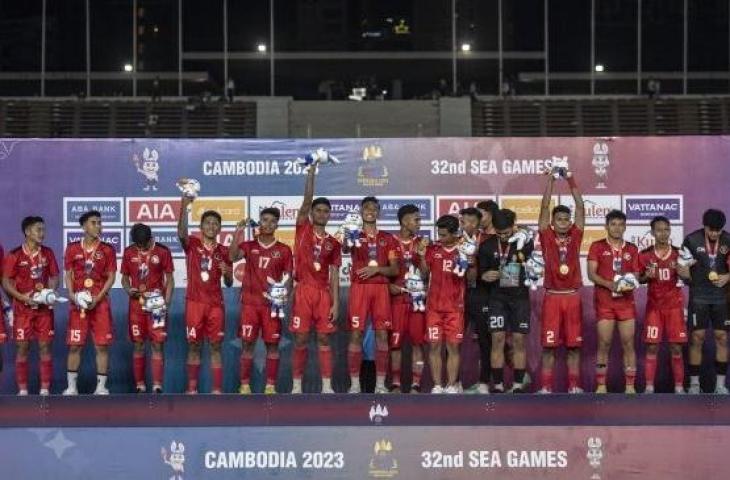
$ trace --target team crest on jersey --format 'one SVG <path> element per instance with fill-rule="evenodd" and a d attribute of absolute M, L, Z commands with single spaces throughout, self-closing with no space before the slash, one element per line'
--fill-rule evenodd
<path fill-rule="evenodd" d="M 440 253 L 435 253 L 434 256 L 434 258 L 441 259 L 443 258 L 443 255 Z"/>
<path fill-rule="evenodd" d="M 630 253 L 626 252 L 623 257 L 625 261 L 630 261 L 632 257 Z"/>
<path fill-rule="evenodd" d="M 328 251 L 332 251 L 334 247 L 333 246 L 331 243 L 327 242 L 326 244 L 325 242 L 325 250 Z"/>
<path fill-rule="evenodd" d="M 156 149 L 145 148 L 142 153 L 141 157 L 135 153 L 132 157 L 132 163 L 139 174 L 143 177 L 145 184 L 143 191 L 157 191 L 158 189 L 160 164 L 159 166 L 159 155 Z"/>
<path fill-rule="evenodd" d="M 386 243 L 384 239 L 380 239 L 379 244 L 381 247 L 385 247 Z"/>
<path fill-rule="evenodd" d="M 728 252 L 728 248 L 726 245 L 722 245 L 719 249 L 719 253 L 722 255 L 726 255 Z"/>
<path fill-rule="evenodd" d="M 160 262 L 160 260 L 158 256 L 156 255 L 152 255 L 151 260 L 150 258 L 151 263 L 155 264 L 159 264 Z"/>
<path fill-rule="evenodd" d="M 281 257 L 281 252 L 277 251 L 273 251 L 272 254 L 272 258 L 277 259 Z"/>

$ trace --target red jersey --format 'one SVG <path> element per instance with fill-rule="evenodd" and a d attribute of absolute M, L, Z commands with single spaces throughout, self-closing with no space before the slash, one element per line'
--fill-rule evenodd
<path fill-rule="evenodd" d="M 463 311 L 465 291 L 465 278 L 457 276 L 453 271 L 459 256 L 458 247 L 455 245 L 448 249 L 439 243 L 429 245 L 426 251 L 425 262 L 428 266 L 430 273 L 430 278 L 427 299 L 427 309 L 442 312 Z"/>
<path fill-rule="evenodd" d="M 190 235 L 185 246 L 187 274 L 187 281 L 186 300 L 213 305 L 223 305 L 223 299 L 221 281 L 223 276 L 219 263 L 223 262 L 232 268 L 232 263 L 229 258 L 228 249 L 218 242 L 213 248 L 206 248 L 201 239 Z"/>
<path fill-rule="evenodd" d="M 589 250 L 588 261 L 594 261 L 598 263 L 597 274 L 602 278 L 609 281 L 613 281 L 614 275 L 619 274 L 634 273 L 638 277 L 640 272 L 639 263 L 639 255 L 638 248 L 632 243 L 625 241 L 620 249 L 613 249 L 606 239 L 592 242 Z M 625 293 L 619 297 L 613 297 L 612 293 L 609 289 L 596 285 L 594 289 L 594 296 L 597 301 L 611 301 L 617 299 L 633 300 L 633 291 Z"/>
<path fill-rule="evenodd" d="M 582 279 L 580 261 L 580 249 L 584 231 L 573 223 L 564 238 L 558 238 L 554 230 L 550 227 L 539 232 L 542 252 L 545 263 L 544 282 L 544 287 L 549 290 L 564 290 L 579 289 L 582 285 Z M 561 263 L 568 266 L 568 274 L 560 274 Z"/>
<path fill-rule="evenodd" d="M 98 240 L 95 246 L 88 250 L 83 247 L 81 240 L 67 245 L 64 257 L 64 269 L 73 273 L 73 291 L 78 292 L 87 289 L 94 297 L 101 291 L 109 276 L 115 272 L 117 267 L 116 260 L 116 253 L 112 245 Z M 93 283 L 91 287 L 86 287 L 85 282 L 90 279 Z"/>
<path fill-rule="evenodd" d="M 315 233 L 312 222 L 307 220 L 303 223 L 297 224 L 295 235 L 295 265 L 294 277 L 296 282 L 323 289 L 329 289 L 329 274 L 330 266 L 340 267 L 341 263 L 341 244 L 331 235 L 326 233 L 322 238 Z M 320 265 L 320 270 L 316 269 L 315 262 Z"/>
<path fill-rule="evenodd" d="M 10 252 L 8 256 L 4 258 L 2 270 L 4 277 L 15 281 L 15 287 L 21 294 L 28 294 L 47 287 L 49 279 L 59 275 L 59 268 L 54 253 L 50 248 L 43 246 L 32 255 L 21 246 Z M 24 304 L 13 299 L 13 308 L 22 310 L 30 308 Z M 45 305 L 38 308 L 47 308 Z"/>
<path fill-rule="evenodd" d="M 640 252 L 639 261 L 640 270 L 643 274 L 648 268 L 656 268 L 656 277 L 647 281 L 648 289 L 647 308 L 651 309 L 655 308 L 660 309 L 682 308 L 684 304 L 682 290 L 677 284 L 679 278 L 676 270 L 677 264 L 677 260 L 679 255 L 677 247 L 671 247 L 669 252 L 665 253 L 663 259 L 652 246 Z"/>
<path fill-rule="evenodd" d="M 240 242 L 239 247 L 246 261 L 241 293 L 241 302 L 248 304 L 264 304 L 269 303 L 263 295 L 268 291 L 269 285 L 266 277 L 270 277 L 276 281 L 280 281 L 284 273 L 291 273 L 293 265 L 291 248 L 277 240 L 266 246 L 258 240 Z"/>
<path fill-rule="evenodd" d="M 400 245 L 399 270 L 398 276 L 391 279 L 392 283 L 402 288 L 405 288 L 405 276 L 408 271 L 411 264 L 418 268 L 419 268 L 420 262 L 417 252 L 417 247 L 421 240 L 421 237 L 416 236 L 408 240 L 404 240 L 398 236 L 394 236 Z M 404 301 L 408 300 L 408 293 L 403 293 L 392 297 L 395 300 Z"/>
<path fill-rule="evenodd" d="M 165 273 L 173 273 L 174 267 L 171 253 L 168 247 L 155 242 L 149 250 L 144 251 L 140 249 L 135 245 L 125 248 L 121 265 L 121 274 L 130 277 L 130 282 L 132 287 L 144 291 L 151 291 L 156 290 L 162 292 L 165 288 Z M 143 288 L 139 289 L 142 284 Z"/>
<path fill-rule="evenodd" d="M 360 238 L 361 245 L 359 248 L 353 247 L 351 250 L 352 263 L 351 276 L 351 283 L 370 284 L 387 284 L 390 282 L 389 278 L 379 274 L 364 280 L 359 278 L 357 274 L 358 270 L 368 266 L 372 256 L 377 262 L 379 266 L 388 266 L 391 259 L 395 259 L 399 258 L 400 245 L 397 239 L 392 234 L 382 231 L 377 231 L 376 235 L 369 235 L 361 231 Z"/>

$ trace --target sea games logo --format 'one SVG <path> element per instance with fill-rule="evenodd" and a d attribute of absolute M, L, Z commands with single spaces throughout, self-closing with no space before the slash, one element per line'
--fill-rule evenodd
<path fill-rule="evenodd" d="M 682 223 L 683 219 L 683 195 L 625 195 L 623 200 L 624 206 L 624 211 L 627 216 L 627 223 L 646 223 L 656 216 L 663 215 L 673 222 Z"/>
<path fill-rule="evenodd" d="M 382 146 L 373 145 L 363 148 L 362 159 L 364 165 L 358 166 L 357 176 L 357 180 L 360 185 L 367 187 L 382 187 L 388 184 L 389 180 L 389 172 L 387 167 L 382 163 L 383 151 Z"/>

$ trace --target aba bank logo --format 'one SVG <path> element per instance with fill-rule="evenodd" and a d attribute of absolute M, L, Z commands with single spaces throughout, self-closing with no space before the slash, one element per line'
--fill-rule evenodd
<path fill-rule="evenodd" d="M 383 158 L 384 152 L 382 146 L 376 145 L 371 145 L 364 148 L 362 154 L 362 165 L 358 167 L 357 174 L 357 180 L 359 184 L 365 187 L 382 187 L 388 184 L 389 180 L 389 171 L 383 162 Z"/>
<path fill-rule="evenodd" d="M 142 154 L 134 153 L 132 156 L 131 162 L 143 179 L 144 183 L 143 191 L 157 191 L 159 182 L 159 172 L 160 168 L 159 159 L 159 152 L 155 149 L 146 148 L 140 153 Z"/>
<path fill-rule="evenodd" d="M 169 228 L 168 229 L 152 228 L 152 234 L 155 241 L 156 242 L 165 246 L 169 249 L 173 257 L 181 257 L 185 255 L 183 250 L 177 234 L 177 230 Z M 130 237 L 131 233 L 131 228 L 127 228 L 127 245 L 132 245 L 133 243 Z"/>
<path fill-rule="evenodd" d="M 261 211 L 271 207 L 279 209 L 281 216 L 279 221 L 279 225 L 295 225 L 297 217 L 303 198 L 302 196 L 286 196 L 276 197 L 260 196 L 258 197 L 254 196 L 250 198 L 250 208 L 251 214 L 254 220 L 258 220 Z"/>
<path fill-rule="evenodd" d="M 458 216 L 460 210 L 465 208 L 476 207 L 477 203 L 487 200 L 496 200 L 496 197 L 492 195 L 476 195 L 472 196 L 437 196 L 437 207 L 436 218 L 437 218 L 443 215 L 451 215 Z"/>
<path fill-rule="evenodd" d="M 173 197 L 149 198 L 143 198 L 127 197 L 127 209 L 126 222 L 128 226 L 137 223 L 144 223 L 150 225 L 176 225 L 178 220 L 181 203 L 179 198 Z"/>
<path fill-rule="evenodd" d="M 412 204 L 419 208 L 422 222 L 428 223 L 433 222 L 434 211 L 433 206 L 433 198 L 422 196 L 403 196 L 399 197 L 393 196 L 383 196 L 378 198 L 380 203 L 380 209 L 379 222 L 383 223 L 398 224 L 397 212 L 403 206 L 407 204 Z"/>
<path fill-rule="evenodd" d="M 605 225 L 605 216 L 612 210 L 621 210 L 622 206 L 621 195 L 586 195 L 582 197 L 584 201 L 585 223 L 588 225 Z M 560 197 L 560 204 L 567 206 L 574 212 L 575 208 L 575 202 L 571 195 L 564 195 Z"/>
<path fill-rule="evenodd" d="M 117 256 L 121 256 L 124 248 L 122 229 L 105 229 L 100 236 L 101 240 L 113 246 Z M 80 241 L 84 238 L 84 232 L 80 229 L 65 229 L 64 247 L 70 243 Z"/>
<path fill-rule="evenodd" d="M 95 210 L 100 212 L 102 217 L 102 223 L 109 226 L 122 226 L 124 219 L 124 202 L 122 197 L 106 197 L 92 198 L 64 197 L 63 203 L 64 207 L 64 224 L 67 226 L 78 226 L 80 217 L 85 213 L 89 211 Z"/>
<path fill-rule="evenodd" d="M 163 446 L 161 450 L 162 461 L 171 468 L 172 472 L 171 480 L 183 480 L 185 457 L 185 445 L 181 442 L 172 441 L 170 446 L 170 450 L 169 454 Z"/>
<path fill-rule="evenodd" d="M 666 216 L 671 221 L 682 222 L 683 218 L 682 203 L 683 199 L 683 195 L 625 195 L 623 200 L 624 204 L 624 212 L 626 213 L 628 222 L 648 222 L 654 217 L 660 215 Z"/>

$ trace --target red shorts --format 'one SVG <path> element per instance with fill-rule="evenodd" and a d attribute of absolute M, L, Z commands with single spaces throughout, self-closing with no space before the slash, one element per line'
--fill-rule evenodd
<path fill-rule="evenodd" d="M 242 304 L 241 308 L 239 322 L 240 327 L 239 332 L 239 336 L 246 342 L 255 342 L 258 338 L 261 330 L 264 342 L 268 344 L 278 344 L 280 339 L 281 327 L 281 320 L 277 317 L 271 317 L 271 306 L 267 304 Z"/>
<path fill-rule="evenodd" d="M 636 318 L 634 300 L 627 301 L 624 299 L 620 299 L 609 301 L 594 299 L 596 315 L 596 321 L 609 320 L 624 321 L 631 320 Z"/>
<path fill-rule="evenodd" d="M 132 299 L 129 303 L 129 311 L 128 315 L 129 321 L 129 337 L 132 342 L 140 343 L 149 340 L 154 343 L 164 343 L 167 335 L 166 327 L 158 328 L 153 328 L 153 319 L 150 313 L 143 311 L 142 307 L 137 300 Z"/>
<path fill-rule="evenodd" d="M 657 344 L 661 342 L 666 331 L 667 341 L 671 343 L 687 343 L 687 329 L 683 307 L 666 309 L 647 308 L 644 330 L 644 342 L 648 344 Z"/>
<path fill-rule="evenodd" d="M 186 335 L 188 343 L 198 343 L 206 338 L 212 343 L 217 343 L 221 342 L 224 336 L 224 330 L 225 314 L 223 305 L 213 305 L 186 299 L 186 309 L 185 313 L 186 329 Z"/>
<path fill-rule="evenodd" d="M 333 333 L 336 329 L 335 323 L 336 319 L 330 319 L 330 313 L 332 302 L 329 290 L 304 284 L 297 284 L 294 293 L 294 299 L 289 330 L 294 333 L 309 333 L 313 323 L 317 333 Z"/>
<path fill-rule="evenodd" d="M 85 318 L 81 319 L 81 310 L 72 304 L 70 308 L 70 312 L 67 330 L 67 336 L 66 341 L 68 346 L 80 346 L 85 345 L 89 331 L 91 332 L 94 344 L 100 346 L 107 346 L 112 343 L 113 335 L 113 329 L 111 311 L 109 300 L 105 298 L 92 310 L 86 311 Z"/>
<path fill-rule="evenodd" d="M 14 313 L 13 332 L 15 341 L 28 341 L 37 340 L 41 342 L 51 342 L 54 336 L 54 316 L 53 311 L 46 308 L 40 308 L 38 309 L 25 309 L 21 311 L 17 308 Z"/>
<path fill-rule="evenodd" d="M 405 338 L 409 338 L 411 345 L 422 345 L 425 340 L 425 314 L 422 312 L 414 312 L 410 301 L 405 302 L 399 301 L 391 303 L 392 321 L 392 328 L 390 332 L 390 347 L 394 349 L 400 348 L 402 343 Z"/>
<path fill-rule="evenodd" d="M 582 312 L 580 292 L 560 294 L 546 292 L 543 301 L 541 321 L 541 341 L 543 347 L 550 348 L 564 345 L 568 348 L 579 348 L 582 344 Z"/>
<path fill-rule="evenodd" d="M 349 329 L 364 331 L 368 316 L 370 314 L 374 330 L 387 330 L 391 328 L 390 296 L 388 284 L 368 284 L 352 283 L 350 291 L 348 310 Z"/>
<path fill-rule="evenodd" d="M 449 343 L 459 343 L 463 340 L 464 322 L 464 317 L 463 312 L 458 312 L 454 311 L 448 312 L 440 312 L 432 310 L 426 310 L 426 316 L 427 338 L 430 343 L 437 343 L 445 340 Z"/>

